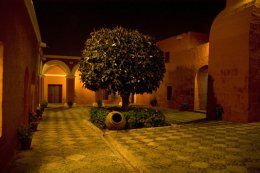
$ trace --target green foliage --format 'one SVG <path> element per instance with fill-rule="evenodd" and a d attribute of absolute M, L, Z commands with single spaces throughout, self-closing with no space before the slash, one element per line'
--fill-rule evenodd
<path fill-rule="evenodd" d="M 29 123 L 35 122 L 39 122 L 38 121 L 37 115 L 33 113 L 29 113 Z"/>
<path fill-rule="evenodd" d="M 158 88 L 163 78 L 165 71 L 165 66 L 162 52 L 157 46 L 155 41 L 149 36 L 142 34 L 136 30 L 130 30 L 120 27 L 116 27 L 112 29 L 103 28 L 97 31 L 91 33 L 91 37 L 85 42 L 85 47 L 83 51 L 79 69 L 81 73 L 81 79 L 84 87 L 97 92 L 100 89 L 106 89 L 111 93 L 118 93 L 122 98 L 128 96 L 132 93 L 142 94 L 145 93 L 150 93 Z M 122 99 L 124 104 L 126 99 Z"/>
<path fill-rule="evenodd" d="M 160 111 L 150 108 L 135 108 L 127 112 L 124 112 L 125 117 L 127 121 L 127 128 L 133 128 L 150 127 L 154 127 L 163 126 L 165 123 L 165 117 Z"/>
<path fill-rule="evenodd" d="M 29 125 L 30 126 L 22 125 L 18 128 L 18 136 L 19 140 L 23 140 L 28 138 L 32 138 L 33 132 L 32 127 Z"/>
<path fill-rule="evenodd" d="M 43 111 L 40 109 L 36 109 L 36 113 L 37 117 L 40 117 L 38 118 L 42 117 Z"/>
<path fill-rule="evenodd" d="M 150 108 L 145 108 L 131 107 L 128 111 L 124 112 L 123 113 L 126 119 L 126 128 L 130 128 L 129 129 L 133 128 L 152 127 L 164 126 L 165 124 L 165 116 L 160 111 Z M 90 114 L 91 118 L 90 119 L 93 124 L 100 128 L 104 128 L 106 127 L 105 122 L 106 117 L 109 112 L 114 111 L 120 111 L 120 107 L 114 107 L 110 108 L 93 108 L 90 110 Z"/>
<path fill-rule="evenodd" d="M 42 111 L 43 110 L 46 108 L 47 108 L 48 104 L 48 101 L 44 100 L 43 99 L 40 103 L 40 107 Z"/>
<path fill-rule="evenodd" d="M 98 107 L 92 107 L 90 110 L 90 121 L 98 127 L 102 129 L 106 127 L 105 122 L 106 116 L 110 111 L 104 108 Z"/>

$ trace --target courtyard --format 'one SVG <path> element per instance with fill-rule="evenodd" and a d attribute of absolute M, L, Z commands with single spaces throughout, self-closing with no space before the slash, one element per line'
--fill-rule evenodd
<path fill-rule="evenodd" d="M 166 116 L 166 120 L 171 126 L 116 131 L 100 130 L 88 121 L 89 117 L 88 113 L 89 107 L 83 106 L 74 107 L 70 109 L 60 105 L 52 105 L 44 112 L 44 117 L 39 125 L 38 130 L 34 133 L 31 150 L 27 151 L 19 151 L 16 155 L 14 161 L 8 171 L 10 173 L 38 173 L 53 172 L 57 173 L 102 172 L 119 173 L 149 172 L 213 172 L 260 172 L 260 123 L 248 123 L 244 124 L 219 121 L 206 121 L 204 113 L 186 112 L 181 112 L 169 109 L 162 109 Z"/>

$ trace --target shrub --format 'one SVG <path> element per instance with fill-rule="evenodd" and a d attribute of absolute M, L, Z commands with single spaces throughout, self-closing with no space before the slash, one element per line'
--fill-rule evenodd
<path fill-rule="evenodd" d="M 43 99 L 40 103 L 40 107 L 42 111 L 43 110 L 44 112 L 45 107 L 46 109 L 48 105 L 48 101 L 44 100 Z"/>
<path fill-rule="evenodd" d="M 124 112 L 123 113 L 125 117 L 126 121 L 126 128 L 130 129 L 134 128 L 151 127 L 156 127 L 165 125 L 165 116 L 159 111 L 151 108 L 131 107 L 128 111 Z M 90 113 L 91 118 L 90 119 L 93 124 L 100 128 L 106 128 L 105 121 L 107 114 L 112 111 L 122 111 L 121 108 L 117 107 L 110 107 L 106 108 L 91 108 Z"/>
<path fill-rule="evenodd" d="M 20 125 L 22 126 L 19 126 L 18 131 L 17 129 L 18 135 L 19 140 L 23 140 L 29 138 L 31 139 L 33 135 L 33 131 L 30 125 L 28 126 L 24 125 Z"/>
<path fill-rule="evenodd" d="M 100 128 L 104 128 L 106 127 L 105 122 L 106 115 L 107 115 L 110 111 L 104 108 L 94 107 L 92 109 L 91 107 L 90 114 L 90 121 L 98 127 Z"/>
<path fill-rule="evenodd" d="M 36 111 L 36 115 L 40 120 L 42 118 L 43 112 L 42 110 L 37 108 Z"/>
<path fill-rule="evenodd" d="M 133 128 L 150 127 L 156 127 L 165 125 L 165 116 L 160 111 L 150 108 L 136 108 L 132 110 L 124 113 L 127 121 L 127 127 L 129 128 Z"/>

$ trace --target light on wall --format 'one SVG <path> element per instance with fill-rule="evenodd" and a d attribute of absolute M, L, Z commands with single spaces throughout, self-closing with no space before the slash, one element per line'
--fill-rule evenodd
<path fill-rule="evenodd" d="M 57 77 L 66 77 L 66 75 L 64 74 L 44 74 L 44 76 L 48 76 Z"/>

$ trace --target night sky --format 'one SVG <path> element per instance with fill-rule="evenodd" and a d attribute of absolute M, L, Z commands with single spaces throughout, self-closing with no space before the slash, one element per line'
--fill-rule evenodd
<path fill-rule="evenodd" d="M 148 34 L 154 37 L 157 41 L 168 37 L 180 34 L 184 32 L 193 31 L 207 33 L 209 33 L 210 27 L 215 17 L 225 6 L 225 0 L 34 0 L 34 4 L 43 42 L 47 43 L 48 47 L 43 49 L 45 54 L 80 56 L 84 47 L 84 43 L 90 36 L 90 32 L 97 30 L 103 27 L 107 27 L 111 28 L 117 26 L 122 26 L 127 28 L 136 29 L 145 34 Z"/>

